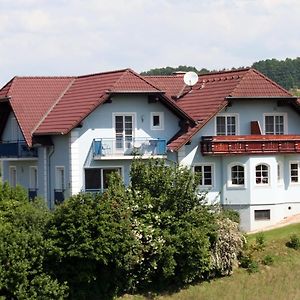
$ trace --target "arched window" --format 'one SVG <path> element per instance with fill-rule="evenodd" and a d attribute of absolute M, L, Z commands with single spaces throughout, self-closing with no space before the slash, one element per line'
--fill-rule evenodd
<path fill-rule="evenodd" d="M 269 166 L 265 164 L 260 164 L 256 166 L 256 184 L 260 185 L 264 185 L 269 184 Z"/>
<path fill-rule="evenodd" d="M 231 184 L 234 185 L 244 185 L 245 183 L 245 175 L 244 166 L 240 165 L 233 165 L 231 168 Z"/>

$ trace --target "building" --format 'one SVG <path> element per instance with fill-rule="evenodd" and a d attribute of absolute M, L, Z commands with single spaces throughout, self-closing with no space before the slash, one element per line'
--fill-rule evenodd
<path fill-rule="evenodd" d="M 129 170 L 132 159 L 138 154 L 143 158 L 160 157 L 190 167 L 201 174 L 200 188 L 207 191 L 208 200 L 239 211 L 241 218 L 241 227 L 246 231 L 256 230 L 277 223 L 288 216 L 300 213 L 300 202 L 297 197 L 300 191 L 300 106 L 297 99 L 288 92 L 254 69 L 246 69 L 203 74 L 192 88 L 183 83 L 183 73 L 172 76 L 141 76 L 129 69 L 75 77 L 15 77 L 0 90 L 0 157 L 3 162 L 3 179 L 13 185 L 20 184 L 27 188 L 30 198 L 39 195 L 46 199 L 49 207 L 80 191 L 103 191 L 107 186 L 107 176 L 113 171 L 120 172 L 125 184 L 129 184 Z"/>

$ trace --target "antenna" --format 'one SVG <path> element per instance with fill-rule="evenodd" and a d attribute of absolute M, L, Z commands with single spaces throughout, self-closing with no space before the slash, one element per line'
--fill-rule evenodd
<path fill-rule="evenodd" d="M 195 85 L 198 81 L 198 76 L 195 72 L 191 71 L 187 72 L 184 76 L 184 83 L 189 86 L 191 87 Z"/>

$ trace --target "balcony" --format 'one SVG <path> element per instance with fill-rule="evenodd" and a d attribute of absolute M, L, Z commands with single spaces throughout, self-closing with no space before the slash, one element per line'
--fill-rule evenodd
<path fill-rule="evenodd" d="M 154 157 L 160 157 L 166 155 L 166 151 L 167 149 L 166 144 L 166 140 L 161 139 L 145 138 L 135 138 L 130 137 L 123 139 L 106 139 L 102 138 L 98 139 L 94 139 L 92 145 L 93 155 L 94 159 L 131 159 L 135 156 L 140 156 L 145 158 Z"/>
<path fill-rule="evenodd" d="M 26 143 L 25 141 L 18 141 L 14 142 L 1 142 L 0 145 L 0 158 L 34 158 L 38 156 L 36 148 L 29 148 Z"/>
<path fill-rule="evenodd" d="M 296 153 L 300 153 L 300 135 L 247 135 L 243 136 L 206 136 L 202 137 L 201 146 L 201 151 L 203 155 L 220 155 L 253 154 L 275 154 L 282 153 L 287 154 Z"/>

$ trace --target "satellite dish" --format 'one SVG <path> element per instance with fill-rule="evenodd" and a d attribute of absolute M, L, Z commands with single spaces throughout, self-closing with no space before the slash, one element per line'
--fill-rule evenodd
<path fill-rule="evenodd" d="M 195 72 L 191 71 L 187 72 L 184 76 L 184 83 L 189 86 L 191 87 L 195 85 L 198 81 L 198 76 Z"/>

